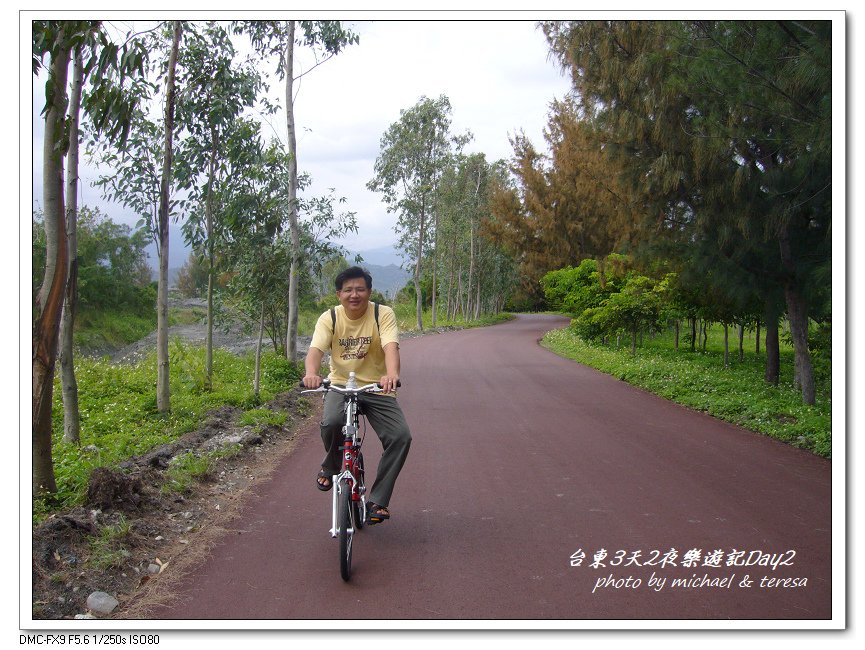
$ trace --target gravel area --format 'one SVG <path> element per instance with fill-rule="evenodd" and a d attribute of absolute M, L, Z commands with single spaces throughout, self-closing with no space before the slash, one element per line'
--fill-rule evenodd
<path fill-rule="evenodd" d="M 237 354 L 255 351 L 258 338 L 257 329 L 243 323 L 234 323 L 227 327 L 215 325 L 213 329 L 213 344 L 215 348 L 221 348 Z M 112 361 L 121 362 L 133 362 L 138 360 L 145 354 L 155 348 L 157 335 L 155 331 L 138 341 L 114 352 L 111 356 Z M 207 337 L 206 320 L 196 323 L 169 327 L 169 339 L 179 337 L 191 343 L 205 345 Z M 201 299 L 172 300 L 170 307 L 206 309 L 206 302 Z M 299 336 L 297 343 L 299 357 L 306 354 L 311 340 L 310 336 Z M 266 337 L 262 343 L 264 347 L 271 344 Z"/>

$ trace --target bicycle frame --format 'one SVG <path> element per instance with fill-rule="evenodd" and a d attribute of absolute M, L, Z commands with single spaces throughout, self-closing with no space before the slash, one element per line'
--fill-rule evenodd
<path fill-rule="evenodd" d="M 359 472 L 358 463 L 358 456 L 362 441 L 359 433 L 358 394 L 345 394 L 344 411 L 345 417 L 343 429 L 343 445 L 339 448 L 342 452 L 342 466 L 340 474 L 334 475 L 332 479 L 334 487 L 332 499 L 332 526 L 330 532 L 332 537 L 337 537 L 339 532 L 337 520 L 338 502 L 338 495 L 343 485 L 342 480 L 347 478 L 347 482 L 351 487 L 351 499 L 357 506 L 362 521 L 366 518 L 366 511 L 365 486 L 361 485 L 357 476 Z M 354 533 L 352 528 L 348 533 Z"/>
<path fill-rule="evenodd" d="M 358 476 L 361 469 L 358 462 L 362 440 L 359 434 L 359 394 L 383 392 L 378 384 L 370 384 L 358 387 L 355 382 L 354 372 L 350 372 L 348 386 L 344 387 L 333 385 L 326 379 L 319 388 L 301 392 L 306 393 L 336 391 L 344 396 L 344 424 L 342 429 L 343 443 L 340 447 L 342 454 L 342 466 L 339 474 L 333 475 L 332 522 L 330 533 L 333 538 L 339 536 L 338 515 L 338 498 L 345 483 L 350 485 L 352 502 L 357 516 L 353 518 L 354 524 L 362 526 L 366 516 L 366 490 Z M 353 526 L 347 533 L 354 534 Z"/>

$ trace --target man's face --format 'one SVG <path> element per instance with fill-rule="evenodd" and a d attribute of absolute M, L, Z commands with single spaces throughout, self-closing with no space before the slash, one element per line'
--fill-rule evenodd
<path fill-rule="evenodd" d="M 371 291 L 366 285 L 365 279 L 362 277 L 348 279 L 344 281 L 341 289 L 337 292 L 337 296 L 340 303 L 344 308 L 349 318 L 354 319 L 358 318 L 364 314 L 369 302 Z"/>

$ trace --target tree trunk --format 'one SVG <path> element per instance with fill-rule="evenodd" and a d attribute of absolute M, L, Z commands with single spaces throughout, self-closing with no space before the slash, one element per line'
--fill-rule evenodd
<path fill-rule="evenodd" d="M 691 341 L 691 352 L 695 352 L 696 350 L 697 329 L 696 327 L 697 321 L 696 317 L 689 319 L 690 323 Z"/>
<path fill-rule="evenodd" d="M 431 327 L 436 327 L 437 321 L 437 294 L 438 290 L 437 283 L 438 260 L 437 255 L 439 228 L 439 213 L 437 201 L 436 200 L 435 205 L 433 246 L 432 257 L 432 284 L 431 307 Z"/>
<path fill-rule="evenodd" d="M 766 361 L 764 378 L 766 382 L 776 386 L 779 384 L 780 370 L 779 322 L 779 316 L 778 311 L 770 301 L 767 301 L 765 312 L 766 334 Z"/>
<path fill-rule="evenodd" d="M 454 267 L 453 263 L 456 253 L 456 245 L 457 239 L 455 234 L 454 237 L 451 241 L 450 271 L 448 274 L 448 296 L 446 313 L 449 320 L 453 320 L 456 312 L 451 301 L 453 297 L 454 281 Z"/>
<path fill-rule="evenodd" d="M 73 444 L 80 444 L 80 418 L 77 382 L 74 367 L 73 336 L 78 297 L 77 286 L 78 273 L 77 240 L 79 133 L 79 119 L 83 78 L 83 59 L 80 49 L 75 51 L 69 110 L 69 144 L 66 185 L 66 222 L 69 263 L 66 292 L 61 324 L 60 360 L 61 364 L 61 384 L 64 414 L 64 440 Z"/>
<path fill-rule="evenodd" d="M 169 360 L 168 351 L 168 274 L 169 250 L 169 193 L 173 155 L 173 139 L 175 96 L 175 73 L 183 24 L 179 21 L 174 21 L 173 41 L 169 58 L 166 85 L 165 114 L 165 134 L 164 157 L 160 190 L 159 221 L 159 272 L 157 305 L 157 361 L 158 365 L 157 388 L 157 409 L 161 414 L 170 411 Z"/>
<path fill-rule="evenodd" d="M 461 263 L 457 273 L 457 285 L 453 315 L 453 319 L 456 320 L 457 312 L 462 309 L 462 266 Z"/>
<path fill-rule="evenodd" d="M 807 405 L 815 404 L 816 392 L 815 383 L 808 345 L 808 323 L 807 302 L 796 280 L 795 265 L 788 229 L 785 224 L 779 237 L 782 264 L 788 276 L 784 286 L 787 310 L 795 356 L 795 373 L 801 389 L 803 403 Z"/>
<path fill-rule="evenodd" d="M 292 252 L 289 281 L 288 310 L 288 318 L 286 342 L 286 357 L 294 363 L 297 359 L 298 295 L 298 285 L 300 250 L 300 235 L 297 211 L 297 152 L 293 98 L 293 52 L 295 28 L 295 21 L 288 21 L 288 34 L 285 45 L 286 105 L 286 119 L 289 153 L 289 220 L 292 244 Z"/>
<path fill-rule="evenodd" d="M 63 146 L 66 93 L 70 48 L 66 42 L 65 30 L 61 28 L 58 35 L 58 46 L 51 58 L 48 83 L 55 91 L 45 114 L 43 161 L 43 182 L 44 224 L 46 236 L 46 266 L 36 305 L 37 316 L 33 332 L 33 378 L 32 467 L 32 485 L 34 497 L 56 492 L 52 455 L 52 415 L 53 381 L 57 353 L 60 323 L 66 286 L 68 259 L 63 191 Z"/>
<path fill-rule="evenodd" d="M 457 310 L 459 311 L 463 318 L 463 320 L 466 320 L 466 314 L 465 303 L 463 300 L 463 267 L 461 262 L 460 264 L 460 269 L 457 275 L 457 291 L 456 304 L 454 307 L 454 320 L 456 320 Z"/>
<path fill-rule="evenodd" d="M 807 304 L 805 299 L 795 287 L 788 285 L 785 289 L 788 317 L 790 324 L 791 335 L 794 347 L 796 376 L 798 380 L 798 385 L 801 390 L 803 403 L 807 405 L 814 405 L 816 397 L 816 389 L 807 341 L 808 329 Z"/>
<path fill-rule="evenodd" d="M 423 324 L 422 320 L 423 308 L 421 287 L 420 283 L 421 277 L 421 266 L 423 251 L 423 242 L 425 234 L 425 208 L 426 198 L 422 199 L 421 209 L 419 233 L 416 255 L 416 263 L 414 277 L 414 281 L 416 292 L 416 305 L 417 327 L 418 331 L 423 331 Z"/>
<path fill-rule="evenodd" d="M 262 345 L 264 333 L 265 313 L 265 307 L 263 302 L 262 304 L 260 317 L 258 341 L 256 345 L 255 358 L 254 385 L 254 393 L 257 398 L 260 392 L 261 360 Z"/>
<path fill-rule="evenodd" d="M 474 234 L 474 229 L 473 222 L 470 222 L 470 260 L 467 284 L 467 312 L 471 311 L 471 296 L 475 273 L 475 267 Z"/>
<path fill-rule="evenodd" d="M 740 362 L 744 362 L 744 349 L 743 345 L 744 341 L 744 322 L 739 325 L 739 352 L 738 357 Z"/>
<path fill-rule="evenodd" d="M 205 390 L 212 391 L 213 359 L 213 309 L 214 269 L 215 261 L 213 235 L 213 185 L 215 181 L 215 171 L 219 145 L 219 138 L 214 128 L 211 133 L 212 150 L 209 165 L 209 175 L 207 196 L 205 206 L 208 265 L 207 310 L 206 354 L 205 375 Z"/>
<path fill-rule="evenodd" d="M 760 351 L 760 327 L 761 323 L 759 317 L 756 321 L 756 341 L 755 345 L 756 347 L 755 352 L 759 357 Z"/>

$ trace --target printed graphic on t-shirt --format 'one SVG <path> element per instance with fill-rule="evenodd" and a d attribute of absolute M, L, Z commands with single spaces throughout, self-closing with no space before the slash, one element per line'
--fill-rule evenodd
<path fill-rule="evenodd" d="M 341 348 L 340 358 L 345 361 L 359 359 L 363 359 L 367 354 L 373 338 L 369 336 L 356 337 L 340 338 L 338 341 Z"/>

